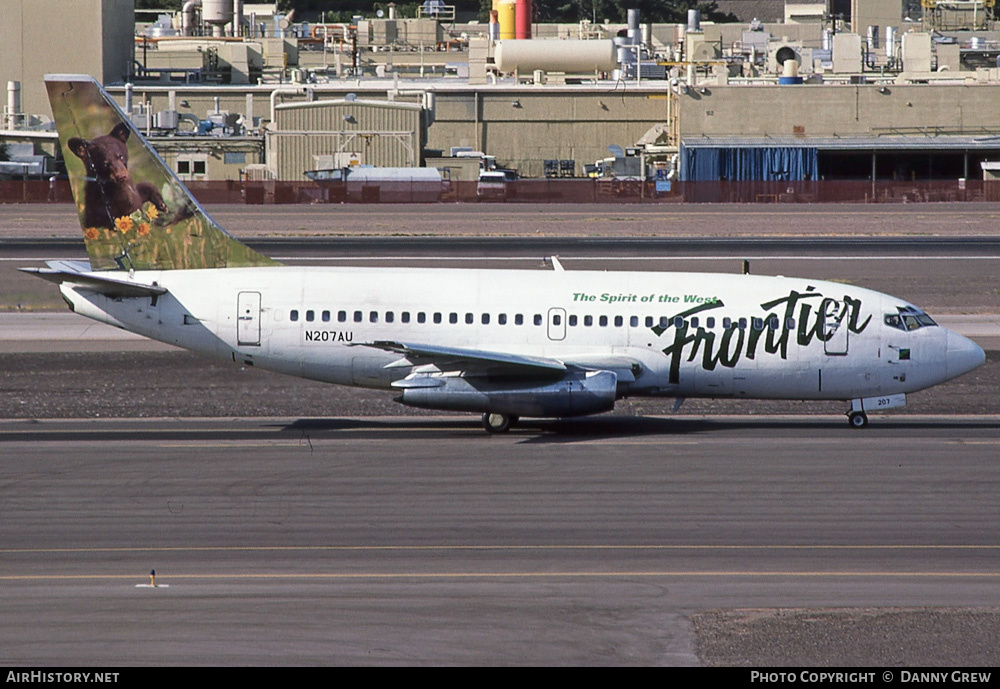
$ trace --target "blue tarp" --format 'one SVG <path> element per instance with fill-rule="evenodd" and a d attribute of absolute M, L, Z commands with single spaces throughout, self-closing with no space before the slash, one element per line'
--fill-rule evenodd
<path fill-rule="evenodd" d="M 685 147 L 682 143 L 680 181 L 747 181 L 751 180 L 772 181 L 799 181 L 816 179 L 818 149 L 803 147 L 747 147 L 735 148 Z"/>

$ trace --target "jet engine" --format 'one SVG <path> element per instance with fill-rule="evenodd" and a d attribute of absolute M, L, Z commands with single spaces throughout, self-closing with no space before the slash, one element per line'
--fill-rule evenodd
<path fill-rule="evenodd" d="M 572 372 L 555 382 L 532 379 L 506 379 L 428 375 L 417 376 L 398 381 L 392 385 L 402 388 L 402 395 L 395 400 L 409 406 L 429 409 L 472 412 L 489 412 L 519 417 L 565 417 L 595 414 L 613 409 L 617 390 L 617 375 L 610 371 Z"/>

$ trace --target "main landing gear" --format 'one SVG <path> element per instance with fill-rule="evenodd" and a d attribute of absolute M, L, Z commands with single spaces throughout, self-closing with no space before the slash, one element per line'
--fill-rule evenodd
<path fill-rule="evenodd" d="M 868 418 L 866 413 L 862 411 L 851 411 L 847 413 L 848 422 L 851 427 L 859 429 L 867 427 L 868 423 Z"/>
<path fill-rule="evenodd" d="M 487 412 L 482 415 L 482 422 L 485 430 L 491 434 L 505 433 L 518 421 L 519 417 L 505 414 Z"/>

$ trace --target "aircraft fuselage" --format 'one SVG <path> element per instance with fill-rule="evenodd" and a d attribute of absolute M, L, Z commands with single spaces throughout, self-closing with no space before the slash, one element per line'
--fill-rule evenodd
<path fill-rule="evenodd" d="M 732 274 L 374 268 L 276 267 L 134 272 L 134 281 L 166 287 L 168 293 L 156 299 L 115 299 L 64 284 L 63 291 L 78 313 L 178 346 L 275 371 L 336 384 L 385 389 L 411 373 L 413 367 L 399 366 L 401 354 L 358 345 L 384 341 L 400 341 L 550 358 L 593 371 L 618 367 L 617 396 L 649 395 L 789 399 L 849 399 L 910 393 L 948 380 L 983 363 L 983 350 L 967 339 L 938 326 L 909 302 L 864 288 L 817 280 Z M 601 366 L 604 358 L 615 359 L 615 365 Z"/>

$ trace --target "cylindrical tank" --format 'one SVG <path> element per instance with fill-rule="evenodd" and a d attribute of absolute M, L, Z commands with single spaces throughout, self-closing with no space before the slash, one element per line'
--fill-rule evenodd
<path fill-rule="evenodd" d="M 795 58 L 785 60 L 782 64 L 782 76 L 779 77 L 779 85 L 803 84 L 803 79 L 798 74 L 799 63 Z"/>
<path fill-rule="evenodd" d="M 202 10 L 203 22 L 212 24 L 231 22 L 233 11 L 232 0 L 202 0 Z"/>
<path fill-rule="evenodd" d="M 537 70 L 574 73 L 585 73 L 599 71 L 610 71 L 617 66 L 615 43 L 611 40 L 543 40 L 535 39 L 520 41 L 500 41 L 495 52 L 495 61 L 500 71 L 528 73 Z"/>
<path fill-rule="evenodd" d="M 630 37 L 619 37 L 612 38 L 616 48 L 617 61 L 621 64 L 631 64 L 636 62 L 637 56 L 636 50 L 630 47 L 634 44 Z"/>
<path fill-rule="evenodd" d="M 7 81 L 7 108 L 8 122 L 3 123 L 4 128 L 14 128 L 14 123 L 16 120 L 16 116 L 20 114 L 21 110 L 21 83 L 18 81 Z"/>
<path fill-rule="evenodd" d="M 638 9 L 627 9 L 627 27 L 630 31 L 639 29 L 640 13 Z"/>
<path fill-rule="evenodd" d="M 232 0 L 232 36 L 239 36 L 242 34 L 243 12 L 243 0 Z"/>
<path fill-rule="evenodd" d="M 515 37 L 522 40 L 531 38 L 532 10 L 532 0 L 516 0 L 515 7 Z"/>
<path fill-rule="evenodd" d="M 700 23 L 701 15 L 700 10 L 694 9 L 689 9 L 687 15 L 687 31 L 692 32 L 696 32 L 701 30 Z"/>
<path fill-rule="evenodd" d="M 822 33 L 821 40 L 821 44 L 822 50 L 828 51 L 832 50 L 833 37 L 834 33 L 832 28 L 825 28 Z"/>
<path fill-rule="evenodd" d="M 488 32 L 489 39 L 495 41 L 499 39 L 499 27 L 498 10 L 490 10 L 489 26 L 489 34 Z"/>
<path fill-rule="evenodd" d="M 896 36 L 897 28 L 890 26 L 886 26 L 885 49 L 886 56 L 890 57 L 890 58 L 895 56 L 896 46 Z"/>
<path fill-rule="evenodd" d="M 490 21 L 489 25 L 490 29 L 489 34 L 490 40 L 494 41 L 500 38 L 500 13 L 495 10 L 490 10 Z"/>
<path fill-rule="evenodd" d="M 516 0 L 501 0 L 498 8 L 499 38 L 502 40 L 514 39 L 516 36 Z"/>
<path fill-rule="evenodd" d="M 204 23 L 212 26 L 212 30 L 213 36 L 222 36 L 224 33 L 224 26 L 232 22 L 233 8 L 231 0 L 202 0 L 202 18 Z"/>

